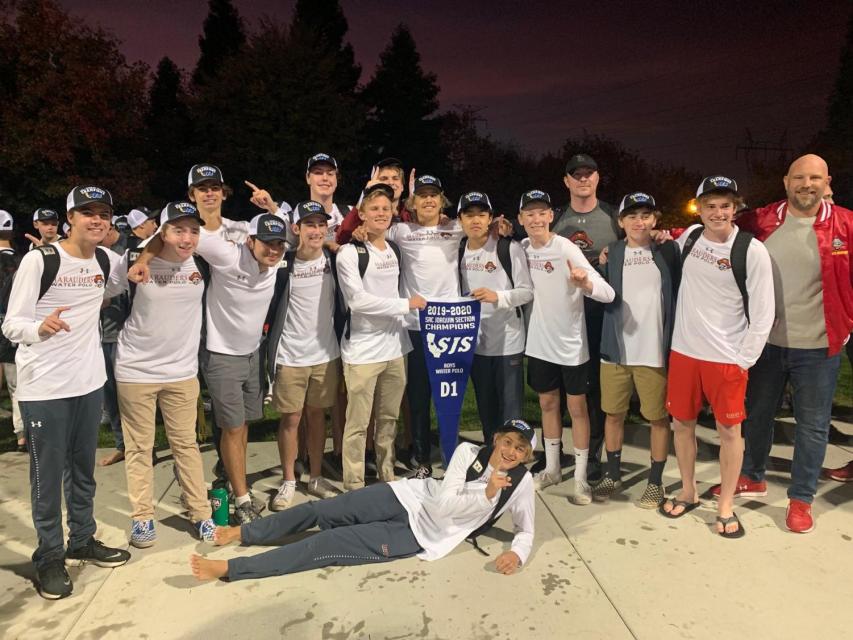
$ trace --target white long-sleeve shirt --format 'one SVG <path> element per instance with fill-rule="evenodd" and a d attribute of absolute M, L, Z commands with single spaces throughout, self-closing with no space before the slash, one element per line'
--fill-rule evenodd
<path fill-rule="evenodd" d="M 365 242 L 369 257 L 368 265 L 363 278 L 359 276 L 357 248 L 353 245 L 345 245 L 339 250 L 336 260 L 339 284 L 346 304 L 351 313 L 348 339 L 345 334 L 341 342 L 341 353 L 343 361 L 350 364 L 366 364 L 384 362 L 398 358 L 410 352 L 412 348 L 403 320 L 409 310 L 408 299 L 399 297 L 398 290 L 400 267 L 393 250 L 387 244 L 383 252 L 369 242 Z"/>
<path fill-rule="evenodd" d="M 448 554 L 473 531 L 488 521 L 498 501 L 498 495 L 489 500 L 484 493 L 493 469 L 488 465 L 480 477 L 470 482 L 466 482 L 467 470 L 477 457 L 479 446 L 463 442 L 455 450 L 443 479 L 408 479 L 391 482 L 389 486 L 408 514 L 410 528 L 423 550 L 416 555 L 423 560 L 436 560 Z M 502 509 L 499 515 L 509 510 L 513 521 L 514 535 L 511 547 L 524 565 L 529 556 L 533 544 L 535 497 L 531 474 L 526 474 Z"/>
<path fill-rule="evenodd" d="M 513 241 L 510 245 L 510 256 L 514 283 L 513 287 L 498 258 L 496 239 L 489 237 L 485 245 L 476 251 L 466 247 L 460 267 L 462 290 L 466 295 L 477 288 L 487 288 L 496 292 L 497 303 L 482 302 L 476 354 L 486 356 L 503 356 L 523 353 L 525 346 L 525 335 L 524 318 L 517 313 L 517 308 L 530 302 L 534 295 L 533 286 L 528 269 L 526 255 L 520 244 Z"/>
<path fill-rule="evenodd" d="M 255 352 L 259 347 L 267 311 L 273 295 L 277 269 L 273 267 L 261 271 L 258 262 L 246 244 L 234 244 L 226 240 L 218 232 L 207 232 L 202 227 L 196 252 L 209 263 L 211 272 L 210 286 L 206 298 L 206 347 L 211 352 L 233 355 L 247 355 Z"/>
<path fill-rule="evenodd" d="M 749 300 L 750 322 L 746 320 L 741 295 L 731 271 L 730 252 L 738 230 L 737 226 L 725 243 L 712 242 L 703 234 L 699 236 L 684 264 L 677 302 L 672 349 L 692 358 L 714 362 L 735 364 L 746 370 L 756 362 L 764 347 L 774 320 L 775 312 L 772 265 L 768 252 L 762 243 L 754 239 L 749 244 L 746 263 L 747 273 L 746 283 Z M 699 225 L 693 225 L 677 239 L 682 249 L 690 233 Z"/>
<path fill-rule="evenodd" d="M 37 251 L 28 252 L 22 259 L 14 280 L 2 329 L 4 334 L 11 342 L 19 344 L 16 355 L 18 377 L 16 401 L 39 401 L 80 396 L 88 394 L 102 386 L 107 379 L 99 331 L 99 319 L 105 284 L 103 273 L 96 258 L 84 259 L 71 256 L 58 244 L 53 244 L 60 256 L 59 270 L 53 284 L 39 301 L 38 296 L 44 265 L 43 256 Z M 60 307 L 71 307 L 60 315 L 60 319 L 69 325 L 70 331 L 62 330 L 49 337 L 41 337 L 38 331 L 42 321 Z"/>
<path fill-rule="evenodd" d="M 544 246 L 534 248 L 529 238 L 522 241 L 534 287 L 534 295 L 528 329 L 526 354 L 544 361 L 566 366 L 578 366 L 588 361 L 589 357 L 585 323 L 584 296 L 603 302 L 611 302 L 615 296 L 614 290 L 589 263 L 580 249 L 570 241 L 554 234 Z M 573 268 L 584 268 L 592 284 L 592 292 L 588 294 L 582 289 L 572 284 L 569 261 Z"/>

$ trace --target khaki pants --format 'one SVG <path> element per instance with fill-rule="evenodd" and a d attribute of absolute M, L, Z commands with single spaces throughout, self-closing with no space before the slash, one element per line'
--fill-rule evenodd
<path fill-rule="evenodd" d="M 366 444 L 366 434 L 371 415 L 375 407 L 375 448 L 379 480 L 387 482 L 394 480 L 394 443 L 397 419 L 406 383 L 406 371 L 405 358 L 401 357 L 390 361 L 368 364 L 344 364 L 344 376 L 346 381 L 348 400 L 342 450 L 344 487 L 348 490 L 364 487 L 364 464 Z"/>
<path fill-rule="evenodd" d="M 156 408 L 159 403 L 180 484 L 190 507 L 190 518 L 194 523 L 211 517 L 211 508 L 207 496 L 201 457 L 195 434 L 199 388 L 198 378 L 194 377 L 183 381 L 164 383 L 135 383 L 117 382 L 117 388 L 125 448 L 128 494 L 132 508 L 131 517 L 136 520 L 154 519 L 152 451 L 154 445 Z"/>

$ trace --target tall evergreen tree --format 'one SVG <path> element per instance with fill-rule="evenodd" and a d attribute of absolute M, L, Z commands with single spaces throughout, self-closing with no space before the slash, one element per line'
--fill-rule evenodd
<path fill-rule="evenodd" d="M 192 163 L 188 155 L 192 136 L 192 124 L 181 72 L 174 62 L 167 56 L 160 60 L 149 91 L 148 109 L 145 115 L 146 135 L 146 156 L 152 171 L 150 186 L 151 195 L 159 201 L 166 201 L 182 196 L 183 185 L 181 177 Z"/>
<path fill-rule="evenodd" d="M 201 54 L 192 78 L 193 84 L 198 85 L 204 84 L 217 74 L 226 60 L 240 51 L 246 43 L 245 26 L 243 20 L 230 0 L 209 0 L 209 11 L 203 26 L 203 33 L 199 38 L 199 46 Z"/>
<path fill-rule="evenodd" d="M 836 201 L 847 207 L 853 206 L 853 148 L 850 143 L 853 139 L 853 10 L 849 18 L 845 44 L 842 50 L 835 87 L 828 103 L 826 126 L 817 137 L 816 150 L 827 158 L 833 178 L 832 185 Z"/>
<path fill-rule="evenodd" d="M 361 73 L 361 67 L 356 63 L 352 46 L 344 41 L 348 28 L 348 23 L 338 0 L 297 0 L 291 27 L 291 36 L 296 38 L 303 37 L 311 41 L 321 55 L 332 55 L 335 61 L 335 83 L 339 92 L 351 95 L 355 92 Z"/>
<path fill-rule="evenodd" d="M 423 171 L 442 172 L 445 168 L 439 144 L 439 122 L 433 117 L 439 106 L 438 98 L 439 90 L 436 74 L 423 71 L 415 41 L 407 26 L 400 24 L 393 32 L 389 44 L 380 56 L 380 61 L 373 76 L 364 89 L 362 97 L 368 109 L 368 142 L 374 155 L 398 156 L 408 165 L 414 166 Z"/>

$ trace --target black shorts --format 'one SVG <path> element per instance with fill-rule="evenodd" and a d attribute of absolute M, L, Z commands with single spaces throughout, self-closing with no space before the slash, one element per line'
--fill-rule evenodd
<path fill-rule="evenodd" d="M 575 366 L 561 365 L 529 356 L 528 355 L 527 376 L 527 383 L 536 393 L 543 393 L 563 388 L 566 394 L 573 395 L 587 395 L 589 386 L 588 362 Z"/>

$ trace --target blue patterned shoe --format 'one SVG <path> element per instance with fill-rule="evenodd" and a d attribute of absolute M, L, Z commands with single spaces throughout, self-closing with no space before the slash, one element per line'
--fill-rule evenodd
<path fill-rule="evenodd" d="M 156 536 L 155 525 L 153 519 L 147 520 L 132 520 L 130 544 L 138 548 L 144 548 L 151 547 L 156 541 Z"/>
<path fill-rule="evenodd" d="M 216 525 L 212 519 L 207 519 L 193 524 L 197 528 L 198 537 L 205 542 L 214 542 L 214 534 L 216 527 Z"/>

